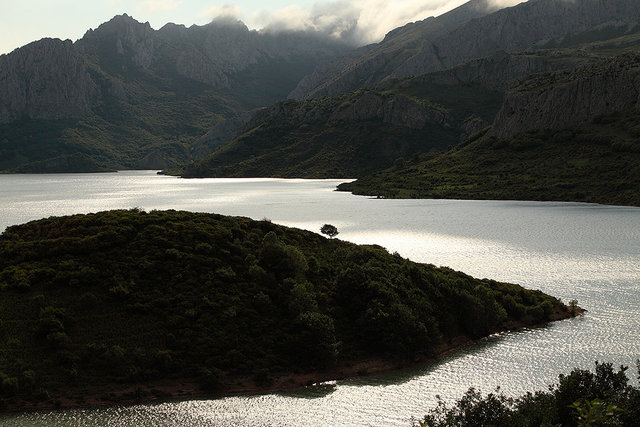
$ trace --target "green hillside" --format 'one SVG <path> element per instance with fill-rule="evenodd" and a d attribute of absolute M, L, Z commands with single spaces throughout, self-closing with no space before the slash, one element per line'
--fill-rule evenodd
<path fill-rule="evenodd" d="M 44 219 L 8 228 L 0 237 L 0 406 L 22 399 L 47 402 L 63 397 L 95 395 L 103 386 L 120 391 L 137 387 L 135 397 L 150 398 L 154 382 L 193 380 L 204 390 L 224 391 L 238 386 L 238 380 L 265 387 L 281 374 L 314 372 L 365 359 L 412 360 L 418 355 L 432 355 L 453 337 L 477 338 L 516 325 L 532 325 L 569 315 L 563 303 L 538 291 L 485 279 L 479 280 L 449 269 L 414 263 L 374 246 L 360 246 L 308 232 L 244 218 L 171 211 L 142 212 L 130 210 Z M 132 397 L 116 392 L 100 398 L 102 402 Z"/>
<path fill-rule="evenodd" d="M 340 185 L 339 189 L 357 194 L 394 198 L 439 198 L 540 200 L 571 201 L 640 206 L 640 153 L 639 130 L 640 110 L 631 110 L 626 112 L 598 118 L 593 122 L 574 129 L 532 132 L 501 140 L 491 135 L 491 131 L 478 134 L 467 143 L 440 155 L 424 155 L 396 167 L 364 177 L 352 183 Z"/>
<path fill-rule="evenodd" d="M 233 104 L 210 87 L 184 79 L 175 81 L 163 87 L 164 80 L 143 73 L 132 73 L 128 78 L 138 80 L 124 85 L 125 99 L 108 95 L 96 109 L 95 114 L 80 119 L 52 120 L 23 119 L 7 124 L 0 124 L 0 134 L 4 139 L 0 144 L 0 169 L 10 169 L 30 163 L 79 153 L 90 157 L 104 167 L 112 169 L 133 168 L 143 166 L 140 162 L 146 155 L 156 152 L 161 153 L 165 165 L 172 165 L 190 160 L 189 147 L 208 130 L 211 125 L 233 111 Z M 95 80 L 104 77 L 99 70 L 94 69 Z"/>

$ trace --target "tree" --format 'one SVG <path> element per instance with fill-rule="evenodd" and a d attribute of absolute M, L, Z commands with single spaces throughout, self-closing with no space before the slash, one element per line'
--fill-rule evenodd
<path fill-rule="evenodd" d="M 572 316 L 576 316 L 576 315 L 578 311 L 578 301 L 575 299 L 571 299 L 568 305 L 568 309 L 570 313 Z"/>
<path fill-rule="evenodd" d="M 334 226 L 330 224 L 325 224 L 320 228 L 321 233 L 326 235 L 332 238 L 339 234 L 339 233 L 338 229 Z"/>

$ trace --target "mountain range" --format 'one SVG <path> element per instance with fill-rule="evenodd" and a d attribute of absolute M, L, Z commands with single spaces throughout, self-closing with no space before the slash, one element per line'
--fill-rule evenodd
<path fill-rule="evenodd" d="M 551 198 L 637 204 L 636 193 L 622 197 L 584 192 L 588 183 L 609 173 L 604 167 L 617 170 L 616 180 L 633 182 L 639 152 L 630 121 L 636 116 L 638 51 L 640 44 L 640 0 L 533 0 L 500 10 L 489 0 L 473 0 L 447 13 L 392 30 L 380 43 L 353 49 L 338 41 L 310 33 L 249 31 L 242 23 L 219 20 L 201 28 L 169 24 L 157 31 L 123 14 L 74 42 L 45 39 L 0 57 L 0 168 L 16 171 L 99 170 L 119 168 L 166 168 L 185 177 L 247 177 L 362 178 L 358 182 L 341 187 L 363 194 L 391 197 Z M 553 156 L 574 156 L 592 140 L 624 156 L 603 163 L 600 157 L 582 156 L 584 178 L 561 192 L 565 172 L 550 164 L 545 176 L 560 185 L 548 193 L 522 190 L 545 187 L 541 180 L 527 183 L 514 163 L 507 147 L 531 152 L 530 160 L 517 166 L 534 168 L 543 162 L 549 138 L 555 141 Z M 501 191 L 464 192 L 471 184 L 457 186 L 455 191 L 426 191 L 433 176 L 414 172 L 446 164 L 436 174 L 458 184 L 472 178 L 455 175 L 465 168 L 450 167 L 455 158 L 474 170 L 500 164 L 516 174 L 492 186 Z M 472 161 L 477 147 L 489 148 L 485 166 Z M 518 180 L 520 189 L 503 190 Z M 632 165 L 620 164 L 625 157 Z"/>

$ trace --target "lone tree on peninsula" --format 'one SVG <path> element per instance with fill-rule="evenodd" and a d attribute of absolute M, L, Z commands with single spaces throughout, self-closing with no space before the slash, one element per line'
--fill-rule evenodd
<path fill-rule="evenodd" d="M 320 228 L 321 233 L 326 235 L 332 238 L 339 234 L 339 233 L 338 229 L 334 226 L 330 224 L 325 224 Z"/>

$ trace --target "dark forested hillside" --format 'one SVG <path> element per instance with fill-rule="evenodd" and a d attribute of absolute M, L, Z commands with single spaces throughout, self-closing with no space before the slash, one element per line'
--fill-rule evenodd
<path fill-rule="evenodd" d="M 626 112 L 597 118 L 594 122 L 575 128 L 529 132 L 501 140 L 490 133 L 479 133 L 466 144 L 438 155 L 424 155 L 395 167 L 361 178 L 354 182 L 340 185 L 338 189 L 356 194 L 395 198 L 437 198 L 568 201 L 640 206 L 640 145 L 637 138 L 638 110 L 631 110 Z"/>
<path fill-rule="evenodd" d="M 0 237 L 0 403 L 9 404 L 16 399 L 47 400 L 54 397 L 95 394 L 95 390 L 107 385 L 122 389 L 137 384 L 139 397 L 151 396 L 149 385 L 158 380 L 169 382 L 190 378 L 204 389 L 223 391 L 238 385 L 238 378 L 264 386 L 283 373 L 306 373 L 373 358 L 412 360 L 417 354 L 432 355 L 454 337 L 476 338 L 516 325 L 531 325 L 570 315 L 565 306 L 554 298 L 519 286 L 474 278 L 449 269 L 414 263 L 374 246 L 359 246 L 309 232 L 278 226 L 269 222 L 207 214 L 130 210 L 50 218 L 8 228 Z M 102 400 L 122 398 L 117 393 Z"/>
<path fill-rule="evenodd" d="M 316 178 L 354 177 L 389 167 L 398 158 L 432 150 L 442 149 L 457 142 L 458 134 L 456 119 L 445 108 L 426 99 L 414 96 L 405 96 L 401 91 L 389 90 L 383 92 L 372 90 L 307 101 L 284 101 L 260 112 L 242 129 L 239 136 L 204 159 L 186 167 L 181 175 L 185 177 L 223 177 L 227 176 L 248 177 L 293 177 Z M 494 110 L 499 104 L 494 101 Z"/>

